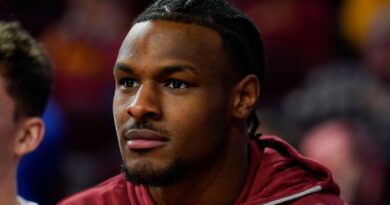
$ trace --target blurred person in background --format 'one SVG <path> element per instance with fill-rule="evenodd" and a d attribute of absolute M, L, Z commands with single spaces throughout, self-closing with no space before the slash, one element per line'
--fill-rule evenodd
<path fill-rule="evenodd" d="M 300 136 L 296 145 L 302 148 L 302 152 L 308 156 L 321 162 L 330 167 L 341 187 L 341 197 L 352 205 L 386 203 L 386 173 L 389 163 L 389 154 L 385 151 L 389 146 L 389 137 L 390 110 L 388 106 L 390 102 L 390 95 L 386 87 L 377 79 L 366 70 L 358 69 L 355 64 L 335 64 L 323 68 L 310 74 L 301 88 L 296 90 L 287 97 L 284 106 L 284 111 L 288 120 L 286 124 L 291 126 L 295 136 Z"/>
<path fill-rule="evenodd" d="M 364 129 L 364 125 L 353 124 L 353 120 L 332 119 L 318 124 L 306 133 L 302 140 L 300 150 L 304 155 L 317 160 L 327 166 L 332 172 L 341 189 L 341 197 L 351 205 L 378 205 L 382 197 L 384 181 L 384 169 L 382 159 L 377 147 L 372 139 L 376 136 L 371 136 Z"/>
<path fill-rule="evenodd" d="M 258 120 L 255 111 L 259 97 L 260 87 L 264 81 L 265 62 L 262 41 L 254 24 L 238 10 L 224 0 L 157 0 L 138 16 L 121 46 L 114 69 L 116 84 L 113 106 L 113 111 L 119 146 L 123 162 L 121 173 L 100 184 L 59 202 L 64 205 L 89 204 L 141 204 L 145 205 L 160 204 L 253 204 L 340 205 L 345 203 L 338 197 L 339 190 L 327 168 L 299 154 L 288 144 L 276 136 L 257 136 Z"/>
<path fill-rule="evenodd" d="M 24 155 L 36 149 L 40 143 L 44 134 L 45 128 L 44 123 L 41 117 L 45 109 L 51 91 L 52 79 L 52 66 L 46 54 L 38 43 L 35 42 L 29 34 L 20 27 L 18 23 L 1 21 L 0 26 L 0 112 L 0 194 L 1 204 L 18 205 L 32 205 L 37 203 L 27 201 L 21 197 L 17 195 L 16 175 L 19 162 Z"/>
<path fill-rule="evenodd" d="M 17 179 L 18 193 L 23 196 L 41 205 L 49 205 L 53 204 L 61 198 L 67 190 L 67 186 L 70 182 L 64 180 L 63 171 L 63 164 L 65 156 L 64 144 L 66 129 L 66 122 L 61 108 L 55 100 L 56 99 L 51 98 L 48 103 L 42 117 L 45 125 L 45 133 L 42 141 L 37 149 L 22 158 L 18 166 Z M 52 193 L 49 195 L 46 193 Z"/>

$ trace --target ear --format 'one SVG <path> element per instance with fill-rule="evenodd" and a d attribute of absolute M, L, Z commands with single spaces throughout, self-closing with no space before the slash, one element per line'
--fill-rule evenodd
<path fill-rule="evenodd" d="M 40 143 L 42 141 L 45 129 L 43 120 L 41 118 L 37 117 L 28 117 L 30 118 L 21 119 L 20 123 L 20 128 L 15 140 L 14 152 L 16 156 L 20 157 L 36 149 Z"/>
<path fill-rule="evenodd" d="M 244 78 L 235 86 L 234 103 L 234 111 L 233 115 L 237 118 L 241 119 L 245 119 L 248 118 L 251 111 L 255 109 L 259 98 L 260 90 L 260 86 L 258 78 L 255 75 L 252 74 L 248 75 Z"/>

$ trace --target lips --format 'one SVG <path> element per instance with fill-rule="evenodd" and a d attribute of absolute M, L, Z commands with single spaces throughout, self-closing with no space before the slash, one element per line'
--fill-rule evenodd
<path fill-rule="evenodd" d="M 142 150 L 153 149 L 164 146 L 167 142 L 168 140 L 169 139 L 157 132 L 145 129 L 133 129 L 126 132 L 125 137 L 127 141 L 127 147 L 131 150 Z"/>

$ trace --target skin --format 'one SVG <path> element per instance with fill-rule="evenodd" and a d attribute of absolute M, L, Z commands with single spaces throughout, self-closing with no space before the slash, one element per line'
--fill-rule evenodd
<path fill-rule="evenodd" d="M 259 83 L 255 75 L 248 75 L 236 82 L 226 82 L 224 73 L 231 68 L 223 53 L 222 42 L 218 33 L 213 30 L 197 25 L 158 20 L 138 23 L 133 26 L 125 39 L 119 52 L 114 72 L 116 87 L 113 105 L 113 111 L 116 129 L 121 153 L 125 166 L 130 170 L 141 171 L 147 174 L 155 170 L 161 171 L 167 169 L 177 160 L 185 162 L 187 169 L 182 177 L 165 186 L 149 186 L 150 193 L 157 204 L 233 204 L 240 194 L 244 183 L 248 158 L 246 128 L 246 121 L 251 111 L 255 108 L 259 93 Z M 131 127 L 136 130 L 148 129 L 150 126 L 167 140 L 165 144 L 157 148 L 146 150 L 132 150 L 127 147 L 126 133 Z"/>
<path fill-rule="evenodd" d="M 0 138 L 1 142 L 0 145 L 0 198 L 2 204 L 11 204 L 9 205 L 17 204 L 16 176 L 17 166 L 21 157 L 25 154 L 34 150 L 39 144 L 43 136 L 44 130 L 43 121 L 38 117 L 22 117 L 18 119 L 14 119 L 15 103 L 12 97 L 6 92 L 6 80 L 0 73 Z"/>
<path fill-rule="evenodd" d="M 376 147 L 368 140 L 372 140 L 368 136 L 364 136 L 365 133 L 357 128 L 352 129 L 347 123 L 341 120 L 334 119 L 321 123 L 313 128 L 306 134 L 301 146 L 301 150 L 303 154 L 324 164 L 330 169 L 341 190 L 341 198 L 351 204 L 376 204 L 382 190 L 383 177 L 382 172 L 382 168 L 377 160 L 376 152 L 372 153 L 371 149 Z"/>
<path fill-rule="evenodd" d="M 325 123 L 317 127 L 307 134 L 306 139 L 302 145 L 302 153 L 325 164 L 332 172 L 341 189 L 341 198 L 351 203 L 354 197 L 354 193 L 362 174 L 361 172 L 362 168 L 360 164 L 353 155 L 351 139 L 351 133 L 343 127 L 342 123 L 336 121 Z M 338 153 L 333 155 L 329 153 Z"/>
<path fill-rule="evenodd" d="M 18 129 L 17 123 L 13 120 L 13 116 L 14 106 L 13 100 L 8 94 L 5 89 L 5 79 L 0 75 L 0 132 L 0 136 L 2 143 L 0 143 L 0 198 L 3 199 L 8 199 L 9 202 L 5 204 L 16 204 L 16 184 L 15 180 L 16 176 L 16 167 L 13 161 L 13 142 L 14 144 L 13 138 L 16 134 Z M 9 199 L 8 195 L 15 196 L 11 199 Z"/>

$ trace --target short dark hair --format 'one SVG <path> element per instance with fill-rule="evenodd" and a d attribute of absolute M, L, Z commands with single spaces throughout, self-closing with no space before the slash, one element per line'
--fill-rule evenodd
<path fill-rule="evenodd" d="M 262 85 L 264 83 L 265 61 L 263 44 L 259 33 L 256 27 L 249 18 L 231 4 L 223 0 L 158 0 L 153 3 L 142 13 L 135 19 L 134 24 L 137 23 L 150 20 L 165 20 L 186 23 L 193 23 L 213 29 L 219 33 L 224 47 L 226 51 L 226 56 L 234 66 L 234 70 L 230 71 L 235 78 L 245 76 L 249 74 L 255 74 Z M 253 111 L 248 119 L 251 124 L 251 134 L 253 137 L 259 124 L 255 111 Z"/>
<path fill-rule="evenodd" d="M 7 93 L 12 97 L 15 102 L 15 120 L 23 116 L 41 116 L 43 113 L 49 98 L 52 86 L 52 65 L 47 55 L 39 44 L 16 22 L 8 22 L 0 21 L 0 73 L 5 79 Z"/>

